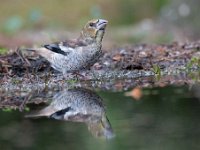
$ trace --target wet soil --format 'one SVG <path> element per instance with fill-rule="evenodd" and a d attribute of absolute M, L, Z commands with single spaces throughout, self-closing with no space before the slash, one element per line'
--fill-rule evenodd
<path fill-rule="evenodd" d="M 200 55 L 200 41 L 196 42 L 180 43 L 176 42 L 169 44 L 155 45 L 139 44 L 129 45 L 118 48 L 108 49 L 104 49 L 104 54 L 96 64 L 90 68 L 90 70 L 79 72 L 85 77 L 77 76 L 73 76 L 70 80 L 66 81 L 61 73 L 55 71 L 45 59 L 33 53 L 32 53 L 18 49 L 5 55 L 0 55 L 0 79 L 1 85 L 5 88 L 13 88 L 26 87 L 34 88 L 34 87 L 50 85 L 52 86 L 73 83 L 77 83 L 77 79 L 81 85 L 90 84 L 90 86 L 103 88 L 116 87 L 116 89 L 133 87 L 139 84 L 143 86 L 149 86 L 153 85 L 155 81 L 159 84 L 158 80 L 168 80 L 164 83 L 172 84 L 176 83 L 189 84 L 195 77 L 190 73 L 194 73 L 198 76 L 200 61 L 199 62 Z"/>
<path fill-rule="evenodd" d="M 34 103 L 44 103 L 43 98 L 46 95 L 55 93 L 63 88 L 79 87 L 105 91 L 109 90 L 112 91 L 126 91 L 130 89 L 133 89 L 129 95 L 136 99 L 140 98 L 141 94 L 141 88 L 162 87 L 172 85 L 179 86 L 188 85 L 192 87 L 200 81 L 200 75 L 199 71 L 200 63 L 199 59 L 200 53 L 200 42 L 182 43 L 176 43 L 178 42 L 167 45 L 149 45 L 145 44 L 129 45 L 119 48 L 115 48 L 107 50 L 104 49 L 104 54 L 96 64 L 90 68 L 90 70 L 79 72 L 85 76 L 84 78 L 75 76 L 68 80 L 64 79 L 62 74 L 54 70 L 46 60 L 34 53 L 31 53 L 18 49 L 5 55 L 0 55 L 0 80 L 1 84 L 0 93 L 0 108 L 8 109 L 17 109 L 22 111 L 26 110 L 26 106 L 32 98 L 37 99 Z"/>

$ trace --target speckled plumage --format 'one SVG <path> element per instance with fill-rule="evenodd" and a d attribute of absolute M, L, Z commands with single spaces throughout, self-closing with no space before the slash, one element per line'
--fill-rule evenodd
<path fill-rule="evenodd" d="M 69 120 L 73 118 L 73 116 L 82 115 L 101 117 L 105 112 L 105 109 L 101 98 L 95 93 L 87 89 L 79 88 L 75 88 L 71 89 L 63 89 L 65 90 L 59 92 L 54 95 L 50 104 L 50 105 L 41 110 L 34 114 L 30 115 L 31 116 L 35 117 L 40 116 L 55 117 L 56 119 Z M 61 110 L 65 110 L 66 111 L 61 114 L 57 114 L 57 112 L 63 111 Z"/>
<path fill-rule="evenodd" d="M 34 50 L 40 55 L 47 59 L 51 64 L 53 68 L 65 74 L 69 72 L 75 72 L 84 69 L 86 69 L 91 66 L 96 62 L 97 62 L 102 53 L 101 46 L 102 48 L 102 41 L 107 23 L 107 21 L 102 19 L 95 19 L 90 21 L 84 26 L 84 27 L 81 32 L 80 37 L 75 40 L 67 41 L 44 45 L 42 48 L 31 49 L 29 50 Z"/>
<path fill-rule="evenodd" d="M 111 125 L 110 124 L 108 119 L 107 118 L 104 106 L 101 98 L 94 92 L 87 89 L 79 88 L 75 88 L 71 89 L 64 89 L 64 90 L 57 93 L 53 96 L 52 100 L 48 106 L 44 106 L 44 108 L 38 111 L 34 112 L 30 112 L 26 117 L 32 118 L 41 117 L 48 117 L 60 120 L 70 121 L 77 122 L 84 122 L 88 127 L 89 131 L 91 131 L 93 135 L 99 137 L 99 136 L 107 138 L 111 138 L 114 136 Z M 48 99 L 50 99 L 49 96 Z"/>

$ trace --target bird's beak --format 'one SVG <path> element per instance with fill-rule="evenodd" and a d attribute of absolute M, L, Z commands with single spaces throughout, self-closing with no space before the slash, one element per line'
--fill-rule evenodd
<path fill-rule="evenodd" d="M 97 25 L 96 25 L 98 30 L 104 30 L 108 22 L 107 20 L 102 19 L 98 19 Z"/>

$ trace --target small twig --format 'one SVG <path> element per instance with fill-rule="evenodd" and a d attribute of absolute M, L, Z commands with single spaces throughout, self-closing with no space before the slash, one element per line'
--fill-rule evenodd
<path fill-rule="evenodd" d="M 23 62 L 26 62 L 30 67 L 31 65 L 32 64 L 28 61 L 29 60 L 25 58 L 21 52 L 19 48 L 19 46 L 15 51 L 15 52 L 20 58 Z"/>

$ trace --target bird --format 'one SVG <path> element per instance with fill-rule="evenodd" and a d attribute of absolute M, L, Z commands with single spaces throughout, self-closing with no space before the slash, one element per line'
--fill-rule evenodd
<path fill-rule="evenodd" d="M 44 102 L 47 98 L 46 104 L 47 102 L 47 105 L 43 105 L 43 107 L 37 110 L 32 110 L 27 114 L 24 116 L 27 118 L 35 118 L 45 117 L 58 120 L 77 122 L 81 122 L 86 124 L 90 132 L 96 137 L 100 137 L 108 139 L 115 137 L 110 123 L 107 117 L 105 107 L 102 98 L 93 91 L 90 90 L 85 88 L 78 88 L 75 87 L 67 89 L 65 88 L 59 91 L 57 91 L 50 96 L 46 93 L 46 99 L 44 96 L 45 94 L 40 93 L 37 97 L 35 93 L 33 98 L 28 101 L 31 102 L 35 102 L 40 97 L 42 98 Z"/>
<path fill-rule="evenodd" d="M 63 42 L 57 42 L 49 44 L 46 44 L 38 48 L 28 48 L 25 50 L 29 50 L 34 51 L 38 54 L 43 57 L 48 61 L 49 61 L 52 67 L 56 70 L 63 73 L 64 76 L 68 73 L 74 73 L 87 69 L 93 65 L 95 63 L 96 63 L 102 54 L 102 50 L 101 49 L 102 45 L 102 41 L 108 21 L 104 19 L 93 19 L 89 21 L 88 21 L 80 33 L 80 35 L 77 39 L 71 40 L 67 40 Z"/>

